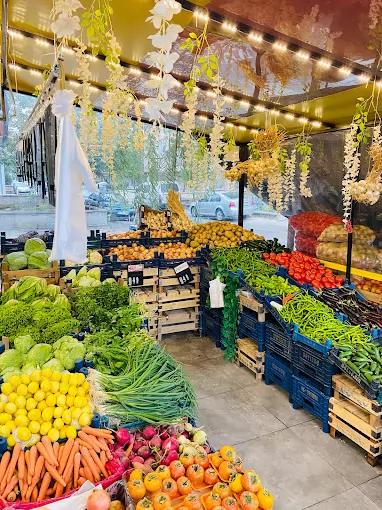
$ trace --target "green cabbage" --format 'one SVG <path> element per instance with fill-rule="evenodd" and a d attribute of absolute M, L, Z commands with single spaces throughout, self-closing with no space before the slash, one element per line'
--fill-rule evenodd
<path fill-rule="evenodd" d="M 39 370 L 40 368 L 39 366 L 31 362 L 29 363 L 25 363 L 22 367 L 22 371 L 23 375 L 29 375 L 36 370 Z"/>
<path fill-rule="evenodd" d="M 61 294 L 57 296 L 53 304 L 56 306 L 59 306 L 69 311 L 71 310 L 71 306 L 68 299 L 64 294 Z"/>
<path fill-rule="evenodd" d="M 95 267 L 97 268 L 93 268 L 88 271 L 87 276 L 91 277 L 97 280 L 100 280 L 101 276 L 101 271 L 99 267 Z"/>
<path fill-rule="evenodd" d="M 10 306 L 19 304 L 19 301 L 15 299 L 11 299 L 5 303 L 5 306 Z"/>
<path fill-rule="evenodd" d="M 20 369 L 24 361 L 24 357 L 22 353 L 15 349 L 11 349 L 3 352 L 0 356 L 0 376 L 8 372 Z"/>
<path fill-rule="evenodd" d="M 93 279 L 93 281 L 90 286 L 93 287 L 97 287 L 101 285 L 101 282 L 99 280 Z"/>
<path fill-rule="evenodd" d="M 38 238 L 34 238 L 27 240 L 24 247 L 25 252 L 28 256 L 36 252 L 40 252 L 42 251 L 46 252 L 46 245 L 45 243 L 42 239 Z"/>
<path fill-rule="evenodd" d="M 79 278 L 83 276 L 86 276 L 87 274 L 87 270 L 86 266 L 84 266 L 78 271 L 77 276 L 77 278 Z"/>
<path fill-rule="evenodd" d="M 71 280 L 73 281 L 76 277 L 76 271 L 77 270 L 73 269 L 64 277 L 64 280 L 65 282 L 70 279 Z"/>
<path fill-rule="evenodd" d="M 48 255 L 45 251 L 38 251 L 30 255 L 28 259 L 28 268 L 33 269 L 43 269 L 47 268 L 52 267 L 52 263 L 48 260 L 49 256 Z"/>
<path fill-rule="evenodd" d="M 48 370 L 57 371 L 61 372 L 64 371 L 64 367 L 60 362 L 60 361 L 55 358 L 53 358 L 47 362 L 41 367 L 43 371 L 44 370 Z"/>
<path fill-rule="evenodd" d="M 48 344 L 38 344 L 33 347 L 28 352 L 25 360 L 25 364 L 34 364 L 41 367 L 45 363 L 51 358 L 52 350 L 52 346 Z"/>
<path fill-rule="evenodd" d="M 60 361 L 66 370 L 73 370 L 77 359 L 84 359 L 86 351 L 85 347 L 83 343 L 74 338 L 69 336 L 65 336 L 55 342 L 53 346 L 55 358 Z"/>
<path fill-rule="evenodd" d="M 24 336 L 20 336 L 14 339 L 14 347 L 20 352 L 24 355 L 28 353 L 28 352 L 36 343 L 30 335 L 26 335 Z"/>
<path fill-rule="evenodd" d="M 26 254 L 23 252 L 15 252 L 9 254 L 4 258 L 4 262 L 7 262 L 9 266 L 9 270 L 13 271 L 20 270 L 27 268 L 28 264 L 28 260 Z"/>
<path fill-rule="evenodd" d="M 91 287 L 92 285 L 96 280 L 93 278 L 87 276 L 83 276 L 79 279 L 78 286 L 81 287 Z"/>

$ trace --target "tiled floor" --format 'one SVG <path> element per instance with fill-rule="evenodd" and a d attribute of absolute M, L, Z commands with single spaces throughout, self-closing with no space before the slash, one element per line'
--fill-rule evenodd
<path fill-rule="evenodd" d="M 382 510 L 382 466 L 373 468 L 365 461 L 365 452 L 346 439 L 334 439 L 322 432 L 320 423 L 303 410 L 293 410 L 286 393 L 275 385 L 267 386 L 262 382 L 256 382 L 251 372 L 224 360 L 223 354 L 210 339 L 185 334 L 170 337 L 163 341 L 167 351 L 182 363 L 196 389 L 199 405 L 199 422 L 204 425 L 211 444 L 217 447 L 226 444 L 232 444 L 243 458 L 245 465 L 256 470 L 262 478 L 263 482 L 275 495 L 275 510 L 300 510 L 304 509 L 321 510 Z"/>

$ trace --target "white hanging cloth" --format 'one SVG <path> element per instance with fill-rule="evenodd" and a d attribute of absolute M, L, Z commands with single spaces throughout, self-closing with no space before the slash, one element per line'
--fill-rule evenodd
<path fill-rule="evenodd" d="M 54 239 L 50 261 L 70 260 L 81 265 L 86 262 L 87 242 L 87 228 L 85 207 L 82 186 L 93 193 L 98 191 L 87 157 L 81 147 L 71 120 L 71 116 L 75 95 L 73 91 L 67 90 L 61 90 L 54 93 L 52 111 L 60 121 L 55 163 L 55 176 L 56 198 L 55 222 Z"/>

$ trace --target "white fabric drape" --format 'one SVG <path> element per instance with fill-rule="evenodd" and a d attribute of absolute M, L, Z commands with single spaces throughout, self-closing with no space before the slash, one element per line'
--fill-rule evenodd
<path fill-rule="evenodd" d="M 55 164 L 55 172 L 56 202 L 54 240 L 50 261 L 67 259 L 79 264 L 86 262 L 87 242 L 87 230 L 85 206 L 82 188 L 83 184 L 90 191 L 94 192 L 98 191 L 88 160 L 80 144 L 70 117 L 71 116 L 75 94 L 69 90 L 60 90 L 54 94 L 52 111 L 60 121 Z"/>

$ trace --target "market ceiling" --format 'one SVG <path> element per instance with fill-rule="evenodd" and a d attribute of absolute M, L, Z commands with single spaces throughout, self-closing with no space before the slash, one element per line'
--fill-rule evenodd
<path fill-rule="evenodd" d="M 378 56 L 370 47 L 368 23 L 369 0 L 247 0 L 180 0 L 184 9 L 173 21 L 185 27 L 173 49 L 182 54 L 173 71 L 179 82 L 187 81 L 194 57 L 179 47 L 190 31 L 198 30 L 204 25 L 203 16 L 209 15 L 209 42 L 220 63 L 220 71 L 226 82 L 226 94 L 229 98 L 224 113 L 238 141 L 249 141 L 252 130 L 264 127 L 277 115 L 277 121 L 291 133 L 298 133 L 306 121 L 314 131 L 330 127 L 348 125 L 353 115 L 357 97 L 369 95 L 374 83 L 365 84 L 365 80 L 379 74 L 376 64 Z M 50 14 L 53 0 L 9 0 L 9 57 L 12 88 L 31 94 L 42 79 L 42 75 L 38 73 L 54 62 Z M 155 0 L 113 0 L 113 27 L 116 37 L 122 48 L 121 58 L 127 66 L 127 79 L 131 88 L 143 98 L 152 93 L 144 86 L 150 71 L 145 61 L 145 55 L 152 50 L 151 41 L 146 38 L 153 32 L 152 24 L 144 23 Z M 212 95 L 207 84 L 199 83 L 199 124 L 207 129 L 213 109 Z M 101 58 L 91 63 L 95 105 L 101 105 L 103 87 L 107 79 L 107 71 Z M 171 125 L 179 125 L 181 112 L 185 108 L 182 87 L 173 90 L 178 112 L 172 113 L 167 120 Z M 64 53 L 68 86 L 76 88 L 75 59 L 73 52 Z M 91 0 L 82 0 L 83 7 L 89 7 Z"/>

